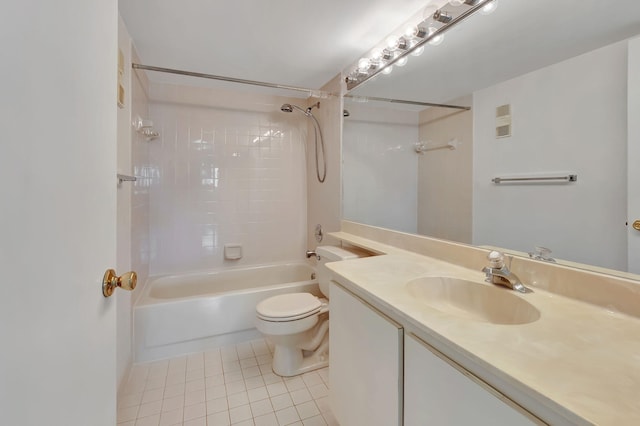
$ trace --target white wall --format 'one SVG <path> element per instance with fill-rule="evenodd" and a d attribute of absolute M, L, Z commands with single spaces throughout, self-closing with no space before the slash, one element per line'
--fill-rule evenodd
<path fill-rule="evenodd" d="M 350 111 L 350 116 L 344 120 L 343 137 L 343 218 L 347 220 L 413 233 L 417 233 L 418 161 L 418 155 L 414 150 L 414 144 L 419 141 L 418 130 L 418 112 L 388 109 L 388 105 L 378 108 L 360 104 L 346 104 L 346 109 Z"/>
<path fill-rule="evenodd" d="M 329 232 L 340 230 L 342 169 L 341 165 L 342 117 L 343 101 L 341 96 L 332 96 L 325 99 L 320 99 L 321 107 L 312 111 L 319 123 L 323 134 L 327 164 L 327 172 L 325 181 L 321 184 L 316 177 L 315 153 L 312 122 L 302 117 L 297 118 L 306 122 L 308 136 L 305 139 L 307 172 L 306 176 L 307 194 L 307 214 L 306 247 L 313 250 L 318 244 L 332 244 L 336 242 L 327 237 L 320 243 L 316 241 L 314 231 L 317 224 L 321 225 L 325 234 Z M 320 89 L 330 93 L 341 93 L 342 80 L 339 74 Z M 310 98 L 306 103 L 310 105 L 318 101 L 318 99 Z"/>
<path fill-rule="evenodd" d="M 472 212 L 473 112 L 469 111 L 438 108 L 429 108 L 420 112 L 419 138 L 430 147 L 445 145 L 454 138 L 458 143 L 456 150 L 440 149 L 426 152 L 419 156 L 418 175 L 418 234 L 460 242 L 471 243 L 472 235 Z M 470 105 L 472 101 L 470 96 L 450 102 L 456 105 Z"/>
<path fill-rule="evenodd" d="M 474 93 L 474 203 L 473 244 L 488 244 L 530 252 L 536 244 L 551 248 L 556 257 L 622 270 L 626 269 L 626 221 L 627 65 L 626 43 L 622 42 L 568 60 Z M 495 185 L 490 180 L 496 176 L 555 174 L 559 172 L 570 172 L 578 174 L 578 182 L 573 184 Z M 502 139 L 495 139 L 495 107 L 511 103 L 513 120 L 513 137 Z"/>
<path fill-rule="evenodd" d="M 121 274 L 131 270 L 136 271 L 138 278 L 138 284 L 134 292 L 118 291 L 114 295 L 117 299 L 117 382 L 119 387 L 125 383 L 133 361 L 132 336 L 133 305 L 142 292 L 149 273 L 149 198 L 148 193 L 149 179 L 143 178 L 152 172 L 148 168 L 149 158 L 149 144 L 143 136 L 134 130 L 132 123 L 138 116 L 145 118 L 149 117 L 147 93 L 149 84 L 143 71 L 136 71 L 131 68 L 131 61 L 139 62 L 130 36 L 122 19 L 118 21 L 118 45 L 124 56 L 124 74 L 122 82 L 125 89 L 125 98 L 124 107 L 118 109 L 118 173 L 136 176 L 136 182 L 124 182 L 117 187 L 117 258 L 116 273 Z"/>
<path fill-rule="evenodd" d="M 156 141 L 150 142 L 150 166 L 154 174 L 150 189 L 150 274 L 162 274 L 303 259 L 306 242 L 306 172 L 303 141 L 306 124 L 304 117 L 280 112 L 280 106 L 285 102 L 297 102 L 301 100 L 225 90 L 160 85 L 150 84 L 150 114 L 160 135 Z M 243 244 L 243 259 L 235 261 L 223 260 L 223 246 L 228 243 Z"/>

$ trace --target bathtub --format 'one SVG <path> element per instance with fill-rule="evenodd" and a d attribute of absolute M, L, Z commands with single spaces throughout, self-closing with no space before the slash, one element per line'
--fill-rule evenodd
<path fill-rule="evenodd" d="M 261 337 L 255 327 L 255 307 L 258 302 L 273 295 L 294 292 L 309 292 L 320 296 L 314 268 L 305 263 L 287 263 L 177 275 L 150 277 L 134 309 L 134 342 L 136 362 L 150 361 L 208 349 Z"/>

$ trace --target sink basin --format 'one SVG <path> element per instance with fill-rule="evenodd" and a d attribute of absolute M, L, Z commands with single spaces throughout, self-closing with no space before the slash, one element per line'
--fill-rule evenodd
<path fill-rule="evenodd" d="M 520 296 L 511 290 L 505 288 L 449 277 L 422 277 L 409 281 L 406 285 L 408 292 L 414 297 L 432 308 L 445 313 L 471 320 L 491 323 L 512 325 L 530 323 L 540 318 L 540 311 L 524 299 L 526 295 Z"/>

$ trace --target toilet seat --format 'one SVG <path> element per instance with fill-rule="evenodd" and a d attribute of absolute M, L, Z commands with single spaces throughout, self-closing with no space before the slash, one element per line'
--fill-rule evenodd
<path fill-rule="evenodd" d="M 257 317 L 265 321 L 282 322 L 293 321 L 305 318 L 319 313 L 322 307 L 322 302 L 316 297 L 309 293 L 291 293 L 270 297 L 260 302 L 256 307 Z"/>

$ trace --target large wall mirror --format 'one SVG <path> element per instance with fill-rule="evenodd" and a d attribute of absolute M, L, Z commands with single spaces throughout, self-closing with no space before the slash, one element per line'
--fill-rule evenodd
<path fill-rule="evenodd" d="M 346 98 L 343 132 L 343 217 L 347 220 L 477 245 L 500 247 L 525 255 L 541 245 L 552 250 L 550 257 L 625 272 L 640 273 L 640 232 L 633 229 L 632 223 L 640 218 L 640 37 L 640 0 L 603 1 L 599 0 L 500 0 L 497 8 L 490 16 L 475 15 L 445 34 L 443 44 L 428 47 L 420 57 L 411 57 L 404 67 L 395 66 L 391 75 L 380 75 L 353 89 Z M 367 100 L 373 97 L 467 106 L 468 110 L 420 106 Z M 577 181 L 518 181 L 495 183 L 494 178 L 558 177 L 576 175 Z"/>

